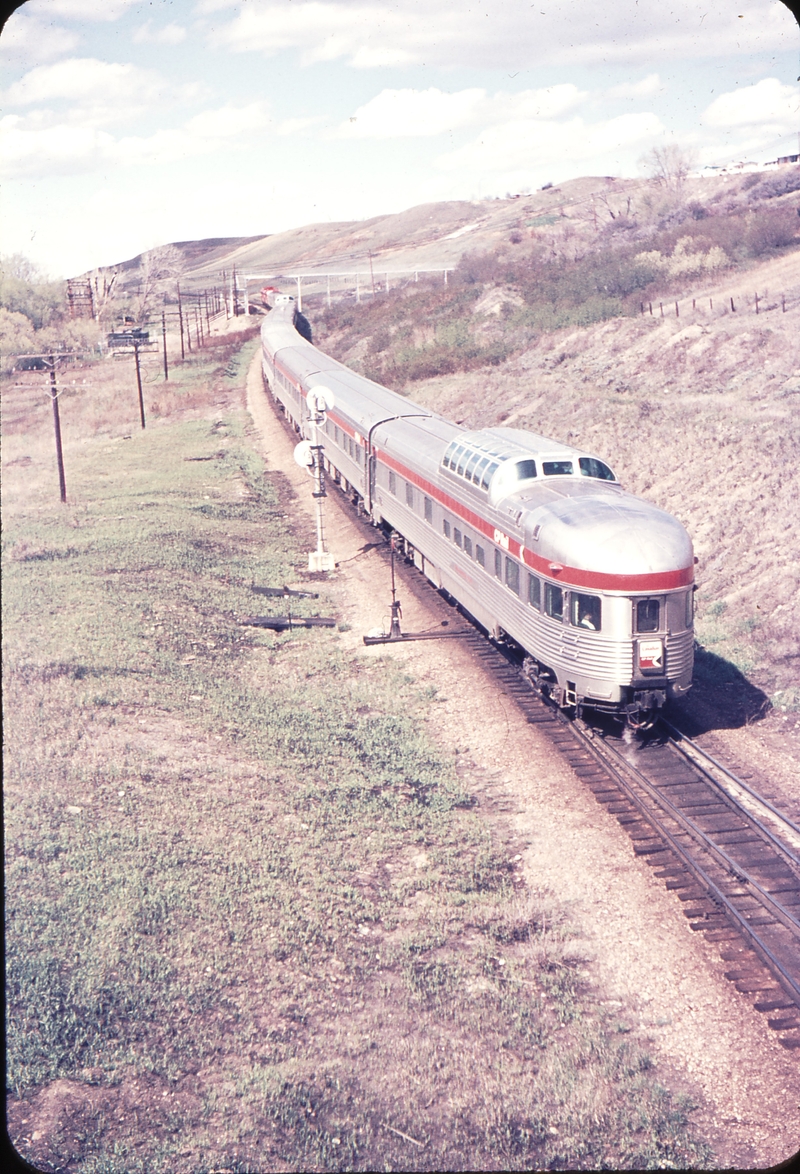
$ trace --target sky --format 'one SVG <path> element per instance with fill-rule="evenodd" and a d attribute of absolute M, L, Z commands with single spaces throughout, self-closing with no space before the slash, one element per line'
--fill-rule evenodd
<path fill-rule="evenodd" d="M 76 275 L 170 241 L 269 234 L 315 222 L 362 220 L 434 201 L 502 196 L 585 175 L 642 175 L 642 157 L 655 146 L 674 145 L 693 154 L 698 166 L 769 160 L 798 150 L 800 127 L 800 29 L 781 0 L 379 0 L 29 0 L 8 18 L 0 36 L 0 251 L 24 254 L 52 278 Z"/>

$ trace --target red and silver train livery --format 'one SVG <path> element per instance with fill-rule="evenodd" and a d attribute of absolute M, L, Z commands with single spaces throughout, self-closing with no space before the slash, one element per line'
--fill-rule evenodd
<path fill-rule="evenodd" d="M 417 566 L 496 638 L 509 637 L 527 653 L 527 668 L 537 684 L 561 706 L 612 711 L 637 729 L 648 725 L 667 700 L 684 695 L 692 683 L 694 550 L 686 530 L 673 516 L 623 490 L 609 466 L 598 457 L 523 430 L 500 427 L 470 431 L 361 376 L 319 351 L 296 331 L 294 300 L 283 296 L 267 316 L 262 329 L 263 372 L 269 388 L 300 434 L 309 415 L 306 396 L 315 386 L 331 389 L 335 401 L 322 431 L 325 468 L 374 521 L 401 534 Z"/>

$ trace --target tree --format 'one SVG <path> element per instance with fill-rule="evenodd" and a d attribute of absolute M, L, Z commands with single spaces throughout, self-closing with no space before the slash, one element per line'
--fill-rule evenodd
<path fill-rule="evenodd" d="M 681 195 L 684 182 L 695 163 L 694 154 L 674 144 L 667 144 L 663 146 L 655 146 L 640 159 L 640 165 L 647 175 L 660 186 L 664 187 L 675 196 Z"/>
<path fill-rule="evenodd" d="M 142 255 L 140 263 L 141 277 L 135 300 L 136 319 L 141 323 L 145 321 L 148 313 L 158 295 L 162 294 L 180 278 L 185 268 L 185 257 L 175 245 L 169 244 L 148 251 Z"/>
<path fill-rule="evenodd" d="M 49 324 L 64 305 L 64 282 L 49 281 L 34 264 L 21 254 L 0 258 L 0 306 L 10 312 L 23 314 L 30 320 L 34 328 L 39 329 Z"/>

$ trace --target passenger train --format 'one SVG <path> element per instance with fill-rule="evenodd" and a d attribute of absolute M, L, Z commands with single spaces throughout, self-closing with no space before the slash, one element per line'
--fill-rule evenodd
<path fill-rule="evenodd" d="M 292 298 L 282 294 L 266 317 L 261 331 L 263 374 L 271 393 L 301 436 L 309 418 L 308 393 L 319 386 L 331 389 L 335 401 L 319 434 L 326 472 L 377 525 L 401 535 L 408 555 L 435 586 L 447 593 L 496 640 L 511 640 L 526 653 L 525 666 L 532 683 L 562 707 L 610 712 L 633 728 L 647 728 L 667 700 L 685 695 L 692 681 L 694 560 L 691 537 L 673 516 L 624 490 L 607 464 L 596 456 L 521 429 L 502 427 L 468 430 L 356 373 L 318 350 L 294 326 L 308 332 Z"/>

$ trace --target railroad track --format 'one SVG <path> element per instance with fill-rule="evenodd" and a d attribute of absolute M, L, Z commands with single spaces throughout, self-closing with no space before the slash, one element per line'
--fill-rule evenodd
<path fill-rule="evenodd" d="M 601 805 L 617 818 L 632 840 L 634 854 L 643 858 L 679 899 L 691 927 L 719 948 L 723 961 L 730 964 L 724 975 L 765 1014 L 783 1046 L 794 1049 L 800 1046 L 800 827 L 667 721 L 647 736 L 630 740 L 604 727 L 572 721 L 538 695 L 524 677 L 514 655 L 487 642 L 475 652 L 506 693 L 517 702 L 529 722 L 542 727 Z"/>

